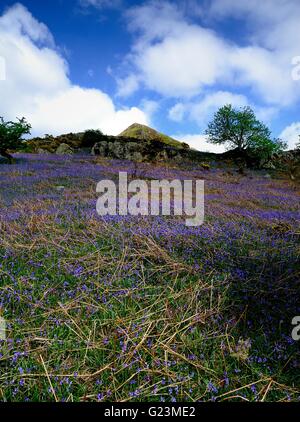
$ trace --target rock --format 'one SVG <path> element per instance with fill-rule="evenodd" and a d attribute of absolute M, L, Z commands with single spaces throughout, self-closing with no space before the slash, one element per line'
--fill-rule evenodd
<path fill-rule="evenodd" d="M 60 144 L 56 151 L 56 154 L 59 155 L 72 155 L 74 153 L 73 149 L 67 144 L 63 143 L 61 144 Z"/>
<path fill-rule="evenodd" d="M 36 154 L 51 154 L 51 152 L 47 150 L 42 148 L 38 148 L 36 152 L 38 153 Z"/>
<path fill-rule="evenodd" d="M 115 155 L 116 158 L 120 159 L 125 158 L 125 154 L 126 148 L 125 150 L 125 145 L 122 145 L 122 143 L 118 141 L 117 141 L 113 143 L 109 143 L 108 147 L 109 147 L 110 152 L 114 155 Z"/>
<path fill-rule="evenodd" d="M 134 151 L 136 152 L 132 152 L 125 155 L 125 159 L 128 160 L 133 161 L 140 162 L 144 161 L 144 157 L 143 157 L 142 153 L 138 152 L 140 151 Z"/>
<path fill-rule="evenodd" d="M 102 141 L 102 142 L 97 143 L 93 146 L 92 151 L 92 155 L 98 155 L 105 156 L 107 155 L 108 147 L 108 143 L 106 141 Z"/>
<path fill-rule="evenodd" d="M 266 169 L 270 169 L 272 170 L 276 169 L 276 166 L 271 162 L 267 162 L 269 163 L 265 163 L 262 167 Z"/>
<path fill-rule="evenodd" d="M 272 176 L 270 174 L 266 173 L 263 177 L 266 179 L 272 179 Z"/>
<path fill-rule="evenodd" d="M 181 161 L 183 157 L 190 153 L 190 151 L 186 149 L 180 149 L 170 146 L 158 141 L 153 142 L 149 141 L 144 141 L 132 138 L 112 137 L 106 137 L 106 141 L 102 141 L 95 144 L 92 149 L 92 155 L 99 155 L 107 158 L 120 159 L 139 162 L 151 162 Z"/>
<path fill-rule="evenodd" d="M 156 155 L 156 161 L 163 162 L 167 161 L 169 159 L 168 154 L 166 150 L 164 150 L 160 152 Z"/>

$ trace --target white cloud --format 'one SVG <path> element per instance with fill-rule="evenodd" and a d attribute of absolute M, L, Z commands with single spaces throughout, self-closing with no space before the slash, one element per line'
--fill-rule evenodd
<path fill-rule="evenodd" d="M 300 130 L 300 122 L 295 122 L 290 125 L 283 130 L 279 137 L 283 140 L 288 143 L 288 149 L 294 149 L 296 146 L 296 144 L 299 144 Z"/>
<path fill-rule="evenodd" d="M 183 142 L 185 142 L 192 148 L 202 152 L 207 152 L 222 153 L 226 151 L 224 145 L 216 145 L 212 144 L 207 141 L 207 136 L 203 134 L 178 134 L 173 136 L 173 138 Z"/>
<path fill-rule="evenodd" d="M 6 78 L 6 62 L 4 58 L 0 56 L 0 81 L 4 81 Z"/>
<path fill-rule="evenodd" d="M 117 8 L 121 6 L 122 2 L 122 0 L 79 0 L 79 4 L 83 7 L 87 7 L 91 6 L 97 8 L 97 9 L 112 8 Z"/>
<path fill-rule="evenodd" d="M 187 112 L 190 107 L 190 105 L 189 104 L 177 103 L 169 110 L 168 116 L 169 118 L 170 119 L 176 122 L 182 122 L 187 113 Z"/>
<path fill-rule="evenodd" d="M 48 133 L 58 134 L 67 131 L 79 131 L 91 128 L 98 128 L 109 134 L 117 134 L 134 122 L 147 124 L 148 120 L 146 115 L 142 110 L 135 107 L 117 110 L 109 96 L 99 90 L 93 89 L 86 89 L 72 84 L 68 76 L 68 65 L 55 48 L 53 38 L 46 26 L 37 21 L 24 6 L 17 4 L 11 8 L 0 17 L 0 54 L 6 61 L 6 80 L 0 82 L 0 114 L 9 119 L 24 116 L 33 124 L 33 135 Z"/>
<path fill-rule="evenodd" d="M 270 105 L 287 106 L 300 100 L 300 83 L 296 83 L 291 76 L 291 60 L 300 43 L 299 27 L 300 13 L 300 4 L 294 0 L 279 0 L 275 8 L 274 1 L 251 0 L 247 2 L 236 2 L 236 0 L 213 0 L 211 12 L 208 12 L 208 18 L 215 10 L 216 18 L 224 19 L 233 15 L 244 18 L 245 34 L 249 37 L 241 43 L 226 40 L 216 32 L 194 23 L 183 14 L 182 9 L 174 3 L 153 1 L 142 6 L 132 8 L 128 13 L 129 29 L 138 35 L 127 60 L 136 68 L 133 73 L 147 88 L 167 97 L 183 98 L 197 96 L 207 89 L 222 86 L 229 90 L 248 89 L 264 103 Z M 252 25 L 253 31 L 247 29 Z"/>
<path fill-rule="evenodd" d="M 50 45 L 54 46 L 54 40 L 50 32 L 45 24 L 38 22 L 26 8 L 19 3 L 17 3 L 5 12 L 1 17 L 1 31 L 6 32 L 17 37 L 19 34 L 23 34 L 27 38 L 33 41 L 38 42 L 44 42 Z"/>
<path fill-rule="evenodd" d="M 129 110 L 116 110 L 112 101 L 109 96 L 97 90 L 89 89 L 83 89 L 77 86 L 73 86 L 68 89 L 61 92 L 51 99 L 42 97 L 36 99 L 36 106 L 33 113 L 28 113 L 28 118 L 38 133 L 45 133 L 44 128 L 49 127 L 49 115 L 51 120 L 51 133 L 60 134 L 58 133 L 73 131 L 80 131 L 89 128 L 99 128 L 105 133 L 116 135 L 128 127 L 131 123 L 138 122 L 145 124 L 148 123 L 144 113 L 139 109 L 134 107 Z"/>
<path fill-rule="evenodd" d="M 226 45 L 207 30 L 191 27 L 177 35 L 173 36 L 167 37 L 160 43 L 149 46 L 140 54 L 135 59 L 137 67 L 142 71 L 144 83 L 150 88 L 166 96 L 177 97 L 185 97 L 192 96 L 199 93 L 204 86 L 213 86 L 224 73 L 223 68 L 226 52 Z"/>
<path fill-rule="evenodd" d="M 293 50 L 296 54 L 299 48 L 300 39 L 299 28 L 300 4 L 298 0 L 264 0 L 263 2 L 259 0 L 250 0 L 238 2 L 234 0 L 212 0 L 210 10 L 206 10 L 206 14 L 213 19 L 222 20 L 228 17 L 233 17 L 241 19 L 247 18 L 247 24 L 246 29 L 250 34 L 250 38 L 254 44 L 258 44 L 270 50 L 279 52 L 283 55 L 285 51 L 289 56 Z"/>
<path fill-rule="evenodd" d="M 152 100 L 147 99 L 143 99 L 141 102 L 140 106 L 139 108 L 143 110 L 147 116 L 151 119 L 153 115 L 157 112 L 160 107 L 160 106 L 159 102 Z"/>
<path fill-rule="evenodd" d="M 197 124 L 200 128 L 204 128 L 211 119 L 216 111 L 221 107 L 227 104 L 232 104 L 234 107 L 239 108 L 247 106 L 251 106 L 255 111 L 257 117 L 268 124 L 277 112 L 277 108 L 271 107 L 257 107 L 249 103 L 248 99 L 244 95 L 240 95 L 225 91 L 218 91 L 213 93 L 205 95 L 201 100 L 197 101 L 183 103 L 181 102 L 174 105 L 169 111 L 169 118 L 174 121 L 181 122 L 187 119 Z"/>
<path fill-rule="evenodd" d="M 120 97 L 127 97 L 136 92 L 139 87 L 139 83 L 138 78 L 134 75 L 129 75 L 129 76 L 123 79 L 117 79 L 117 86 L 118 84 L 117 95 Z"/>
<path fill-rule="evenodd" d="M 245 96 L 223 91 L 220 91 L 204 96 L 201 101 L 195 102 L 185 103 L 178 103 L 170 109 L 169 114 L 169 118 L 175 121 L 181 121 L 187 116 L 189 120 L 196 122 L 200 127 L 206 125 L 216 111 L 221 107 L 227 104 L 231 104 L 236 107 L 240 107 L 248 105 L 248 101 Z"/>
<path fill-rule="evenodd" d="M 185 22 L 176 6 L 165 2 L 153 2 L 146 5 L 130 9 L 127 14 L 129 21 L 129 29 L 138 33 L 138 38 L 127 60 L 135 65 L 140 78 L 147 87 L 166 96 L 177 97 L 188 97 L 199 93 L 203 86 L 210 86 L 216 83 L 217 79 L 224 75 L 224 63 L 228 49 L 226 44 L 211 31 L 196 25 L 192 25 Z"/>

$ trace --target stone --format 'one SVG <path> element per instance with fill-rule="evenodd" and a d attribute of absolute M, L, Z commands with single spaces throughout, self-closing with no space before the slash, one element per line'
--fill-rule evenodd
<path fill-rule="evenodd" d="M 267 169 L 271 169 L 272 170 L 276 169 L 276 166 L 271 162 L 267 162 L 269 163 L 264 164 L 263 168 Z"/>
<path fill-rule="evenodd" d="M 56 154 L 59 155 L 72 155 L 74 153 L 73 149 L 67 144 L 63 143 L 61 144 L 60 144 L 56 151 Z"/>
<path fill-rule="evenodd" d="M 42 148 L 38 148 L 36 152 L 38 153 L 36 154 L 51 154 L 50 151 L 47 150 Z"/>
<path fill-rule="evenodd" d="M 107 155 L 108 147 L 108 142 L 104 141 L 97 143 L 93 146 L 92 151 L 92 155 L 98 155 L 105 156 Z"/>
<path fill-rule="evenodd" d="M 92 155 L 99 155 L 108 158 L 129 160 L 130 161 L 142 162 L 147 161 L 166 162 L 171 160 L 180 162 L 187 150 L 174 148 L 174 147 L 167 146 L 160 142 L 151 142 L 117 137 L 110 138 L 106 141 L 102 141 L 95 144 L 92 149 Z"/>

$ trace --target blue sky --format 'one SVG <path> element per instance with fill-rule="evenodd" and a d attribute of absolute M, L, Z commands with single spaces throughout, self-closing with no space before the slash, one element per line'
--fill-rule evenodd
<path fill-rule="evenodd" d="M 252 0 L 239 2 L 232 0 L 131 1 L 125 0 L 23 0 L 19 3 L 9 0 L 2 0 L 0 7 L 0 115 L 10 119 L 24 115 L 33 124 L 33 135 L 54 134 L 100 127 L 106 133 L 117 134 L 134 122 L 144 123 L 189 143 L 199 150 L 221 150 L 208 144 L 203 133 L 208 122 L 219 107 L 227 103 L 240 107 L 248 105 L 254 108 L 259 118 L 268 124 L 276 137 L 281 136 L 293 147 L 300 133 L 299 103 L 300 99 L 300 58 L 300 2 L 296 0 Z"/>

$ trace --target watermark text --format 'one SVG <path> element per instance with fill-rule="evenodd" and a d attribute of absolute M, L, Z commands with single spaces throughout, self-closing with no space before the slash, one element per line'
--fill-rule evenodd
<path fill-rule="evenodd" d="M 185 216 L 185 222 L 187 226 L 198 226 L 204 223 L 204 180 L 153 180 L 147 183 L 145 180 L 133 180 L 128 184 L 128 176 L 126 172 L 119 172 L 119 180 L 117 184 L 111 180 L 103 180 L 98 183 L 96 191 L 102 195 L 98 198 L 96 207 L 97 213 L 101 216 L 110 215 L 155 216 L 168 216 L 172 215 L 179 216 Z"/>

